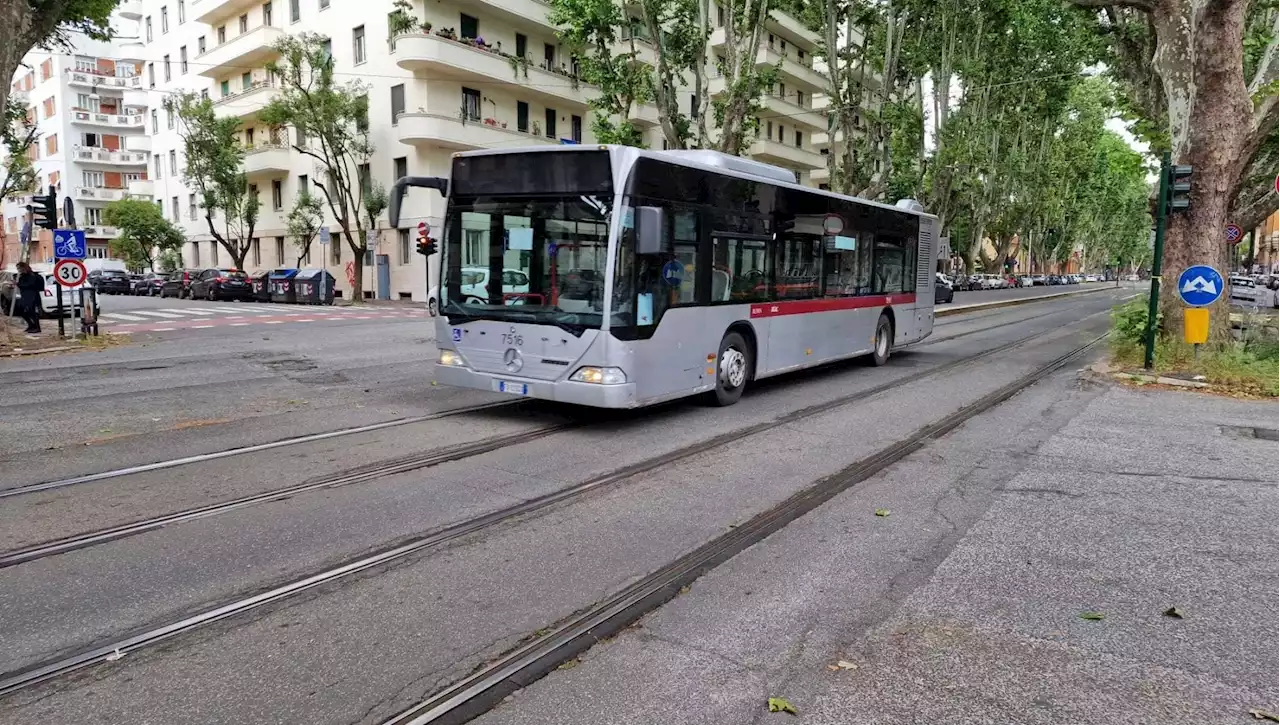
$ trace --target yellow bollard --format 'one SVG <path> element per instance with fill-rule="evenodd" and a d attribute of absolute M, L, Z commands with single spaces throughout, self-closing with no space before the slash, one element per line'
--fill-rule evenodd
<path fill-rule="evenodd" d="M 1184 313 L 1184 338 L 1187 343 L 1196 345 L 1205 344 L 1208 338 L 1210 316 L 1208 308 L 1185 308 Z"/>

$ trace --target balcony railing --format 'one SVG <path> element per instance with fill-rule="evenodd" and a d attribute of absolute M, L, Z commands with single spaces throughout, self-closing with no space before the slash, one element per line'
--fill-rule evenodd
<path fill-rule="evenodd" d="M 132 76 L 120 76 L 103 74 L 96 71 L 90 71 L 75 69 L 66 69 L 69 84 L 81 85 L 104 86 L 123 89 L 142 88 L 142 77 L 138 75 Z"/>
<path fill-rule="evenodd" d="M 115 238 L 120 236 L 121 231 L 118 227 L 99 225 L 85 225 L 84 230 L 86 237 L 99 238 Z"/>
<path fill-rule="evenodd" d="M 73 120 L 80 123 L 131 128 L 142 128 L 145 124 L 145 117 L 140 114 L 118 114 L 100 113 L 77 109 L 73 111 Z"/>
<path fill-rule="evenodd" d="M 112 150 L 96 147 L 78 147 L 74 151 L 75 158 L 81 161 L 111 164 L 144 165 L 148 162 L 148 154 L 139 152 Z"/>
<path fill-rule="evenodd" d="M 115 201 L 125 198 L 125 189 L 119 188 L 78 186 L 75 190 L 75 195 L 77 199 L 81 199 L 95 201 Z"/>

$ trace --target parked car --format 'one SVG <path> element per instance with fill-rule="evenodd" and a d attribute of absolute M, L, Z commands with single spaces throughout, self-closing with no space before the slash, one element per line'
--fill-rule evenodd
<path fill-rule="evenodd" d="M 460 291 L 466 303 L 479 303 L 488 298 L 488 290 L 489 269 L 481 267 L 464 267 L 460 270 L 462 283 Z M 513 269 L 504 269 L 502 291 L 506 293 L 527 293 L 529 289 L 529 278 L 525 272 Z M 428 299 L 429 314 L 434 315 L 438 313 L 439 288 L 434 286 L 429 290 Z"/>
<path fill-rule="evenodd" d="M 102 270 L 88 273 L 88 284 L 94 288 L 98 294 L 132 294 L 132 281 L 127 273 L 119 270 Z"/>
<path fill-rule="evenodd" d="M 140 296 L 153 296 L 158 294 L 163 285 L 165 279 L 165 275 L 156 273 L 148 273 L 140 276 L 133 282 L 132 289 L 132 294 Z"/>
<path fill-rule="evenodd" d="M 1048 284 L 1048 280 L 1046 275 L 1034 275 L 1031 277 L 1033 286 L 1043 286 Z"/>
<path fill-rule="evenodd" d="M 946 276 L 939 273 L 935 273 L 935 304 L 951 303 L 954 299 L 954 290 L 951 282 Z"/>
<path fill-rule="evenodd" d="M 16 283 L 17 275 L 16 271 L 0 271 L 0 317 L 12 310 L 16 311 L 15 300 L 17 296 Z M 57 312 L 57 299 L 55 295 L 54 276 L 48 273 L 43 274 L 45 285 L 41 298 L 41 316 L 55 316 Z M 63 288 L 61 292 L 64 316 L 73 315 L 74 309 L 79 301 L 75 288 Z"/>
<path fill-rule="evenodd" d="M 182 269 L 171 272 L 161 285 L 160 298 L 175 297 L 182 299 L 190 296 L 190 283 L 200 271 L 193 269 Z"/>
<path fill-rule="evenodd" d="M 1254 280 L 1244 276 L 1234 275 L 1230 279 L 1230 299 L 1233 301 L 1244 302 L 1250 304 L 1257 304 L 1259 300 L 1259 291 Z"/>
<path fill-rule="evenodd" d="M 954 291 L 968 291 L 979 288 L 974 285 L 970 276 L 962 274 L 951 276 L 950 280 Z"/>
<path fill-rule="evenodd" d="M 250 300 L 254 294 L 247 274 L 240 270 L 232 268 L 209 268 L 202 271 L 191 280 L 188 296 L 192 299 L 205 299 L 210 301 L 225 300 Z"/>

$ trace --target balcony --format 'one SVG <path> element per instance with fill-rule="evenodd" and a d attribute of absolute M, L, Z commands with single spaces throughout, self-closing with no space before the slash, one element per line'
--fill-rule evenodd
<path fill-rule="evenodd" d="M 288 174 L 291 168 L 290 148 L 283 144 L 277 144 L 263 143 L 246 151 L 242 165 L 245 176 L 275 176 Z"/>
<path fill-rule="evenodd" d="M 118 166 L 145 166 L 148 161 L 148 154 L 140 152 L 111 150 L 105 148 L 77 146 L 73 151 L 74 159 L 81 162 Z"/>
<path fill-rule="evenodd" d="M 799 46 L 805 47 L 807 51 L 816 48 L 822 43 L 822 36 L 811 30 L 787 13 L 775 9 L 770 11 L 766 27 L 778 35 Z"/>
<path fill-rule="evenodd" d="M 282 29 L 270 26 L 259 26 L 208 50 L 194 59 L 195 64 L 202 69 L 198 73 L 207 78 L 217 78 L 243 69 L 260 67 L 276 55 L 273 45 L 286 34 Z"/>
<path fill-rule="evenodd" d="M 125 115 L 105 113 L 98 113 L 77 109 L 72 112 L 72 122 L 82 125 L 114 128 L 121 129 L 142 129 L 146 123 L 143 114 L 129 114 Z"/>
<path fill-rule="evenodd" d="M 547 4 L 538 0 L 475 0 L 478 4 L 483 5 L 497 19 L 505 20 L 508 24 L 533 26 L 539 29 L 555 29 L 546 19 L 550 9 Z"/>
<path fill-rule="evenodd" d="M 472 43 L 445 38 L 435 34 L 414 33 L 399 36 L 394 39 L 395 48 L 393 54 L 399 67 L 413 72 L 438 78 L 448 78 L 462 82 L 492 84 L 496 81 L 509 84 L 526 92 L 542 102 L 562 105 L 567 102 L 584 108 L 587 101 L 586 87 L 562 69 L 550 70 L 531 63 L 522 68 L 513 56 L 477 47 Z"/>
<path fill-rule="evenodd" d="M 127 193 L 129 198 L 150 198 L 154 197 L 154 182 L 149 180 L 133 180 L 128 182 L 128 186 Z"/>
<path fill-rule="evenodd" d="M 149 135 L 133 135 L 124 137 L 125 150 L 138 153 L 147 154 L 152 153 L 152 137 Z"/>
<path fill-rule="evenodd" d="M 141 0 L 126 0 L 117 7 L 117 12 L 122 19 L 133 21 L 137 21 L 142 19 L 142 5 Z"/>
<path fill-rule="evenodd" d="M 241 14 L 247 10 L 261 5 L 260 0 L 195 0 L 192 4 L 192 10 L 195 14 L 195 21 L 217 27 L 219 20 L 229 18 Z"/>
<path fill-rule="evenodd" d="M 797 60 L 796 51 L 788 47 L 785 53 L 766 47 L 762 47 L 757 52 L 756 65 L 761 67 L 778 66 L 781 80 L 789 85 L 811 92 L 822 93 L 827 90 L 828 80 L 826 75 Z M 726 43 L 724 28 L 717 28 L 710 36 L 709 44 L 713 47 L 721 47 Z M 812 62 L 812 56 L 807 54 L 805 59 Z"/>
<path fill-rule="evenodd" d="M 87 238 L 97 238 L 114 239 L 120 236 L 121 232 L 120 228 L 116 227 L 97 225 L 86 225 L 83 229 Z"/>
<path fill-rule="evenodd" d="M 279 87 L 269 81 L 254 81 L 250 87 L 221 97 L 213 101 L 215 113 L 220 117 L 250 118 L 260 112 L 278 93 Z"/>
<path fill-rule="evenodd" d="M 117 201 L 125 198 L 126 193 L 125 189 L 119 188 L 95 187 L 79 186 L 75 188 L 75 199 L 90 202 L 108 202 Z"/>
<path fill-rule="evenodd" d="M 757 139 L 748 150 L 749 156 L 755 160 L 780 166 L 788 169 L 809 170 L 817 169 L 826 167 L 826 158 L 817 152 L 766 139 Z"/>
<path fill-rule="evenodd" d="M 143 80 L 141 76 L 121 76 L 101 74 L 95 71 L 88 71 L 73 69 L 66 69 L 68 85 L 74 87 L 86 87 L 92 89 L 110 88 L 119 89 L 143 89 Z"/>
<path fill-rule="evenodd" d="M 428 144 L 454 150 L 469 150 L 493 147 L 510 148 L 522 145 L 539 145 L 560 144 L 558 139 L 516 130 L 516 123 L 492 119 L 463 122 L 458 115 L 423 113 L 404 113 L 399 116 L 396 129 L 398 139 L 405 144 Z"/>
<path fill-rule="evenodd" d="M 766 113 L 761 116 L 766 119 L 771 116 L 776 119 L 810 129 L 815 132 L 825 132 L 827 128 L 827 119 L 825 114 L 795 103 L 793 95 L 786 97 L 775 95 L 768 95 L 763 99 Z"/>

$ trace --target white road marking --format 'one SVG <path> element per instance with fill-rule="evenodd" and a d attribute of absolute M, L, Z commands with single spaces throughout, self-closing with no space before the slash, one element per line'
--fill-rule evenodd
<path fill-rule="evenodd" d="M 247 326 L 251 323 L 246 323 L 243 322 L 239 323 L 233 323 L 228 326 Z"/>
<path fill-rule="evenodd" d="M 188 308 L 164 308 L 164 311 L 187 315 L 209 316 L 214 314 L 213 312 Z"/>
<path fill-rule="evenodd" d="M 264 324 L 283 324 L 284 320 L 269 320 L 264 322 Z"/>
<path fill-rule="evenodd" d="M 243 307 L 213 307 L 209 309 L 225 312 L 230 312 L 239 313 L 244 311 L 246 309 Z"/>
<path fill-rule="evenodd" d="M 178 315 L 165 312 L 149 311 L 135 310 L 133 314 L 149 316 L 172 319 L 181 319 L 181 315 Z"/>
<path fill-rule="evenodd" d="M 352 320 L 353 319 L 372 319 L 372 316 L 366 315 L 362 315 L 360 316 L 353 316 Z"/>
<path fill-rule="evenodd" d="M 99 319 L 102 320 L 110 321 L 118 319 L 125 320 L 140 321 L 146 318 L 122 313 L 107 313 L 101 315 Z"/>
<path fill-rule="evenodd" d="M 290 321 L 299 323 L 310 322 L 314 321 L 314 319 L 310 318 L 300 318 L 298 319 L 294 319 Z"/>
<path fill-rule="evenodd" d="M 206 329 L 211 328 L 216 326 L 213 325 L 193 325 L 191 329 Z"/>
<path fill-rule="evenodd" d="M 158 331 L 172 331 L 176 329 L 177 328 L 168 327 L 170 328 L 156 328 L 152 330 L 153 332 Z"/>

